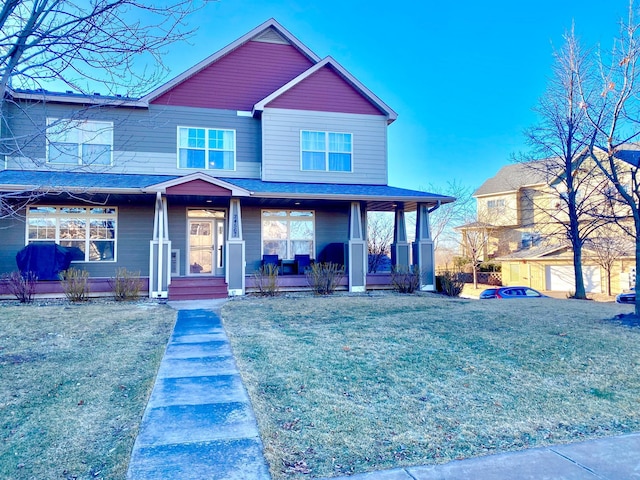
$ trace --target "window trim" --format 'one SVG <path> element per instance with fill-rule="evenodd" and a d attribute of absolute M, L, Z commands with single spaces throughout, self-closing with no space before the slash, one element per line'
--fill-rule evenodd
<path fill-rule="evenodd" d="M 230 172 L 235 172 L 237 169 L 237 133 L 236 129 L 230 128 L 212 127 L 194 126 L 178 125 L 176 131 L 176 165 L 179 170 L 200 170 Z M 205 152 L 205 162 L 204 167 L 182 167 L 180 164 L 180 152 L 181 148 L 189 149 L 189 147 L 180 147 L 180 133 L 181 129 L 200 129 L 205 131 L 205 149 L 192 147 L 191 149 Z M 226 131 L 233 132 L 233 169 L 215 168 L 209 168 L 209 163 L 208 156 L 209 151 L 228 151 L 230 150 L 210 149 L 209 146 L 209 131 Z"/>
<path fill-rule="evenodd" d="M 37 242 L 54 242 L 60 246 L 60 219 L 81 219 L 86 220 L 85 248 L 84 252 L 85 256 L 85 260 L 73 260 L 72 263 L 89 263 L 93 264 L 116 263 L 118 256 L 118 208 L 113 206 L 67 205 L 38 205 L 32 204 L 27 206 L 26 212 L 25 231 L 25 246 Z M 92 240 L 90 237 L 91 220 L 97 219 L 115 219 L 113 240 L 109 239 L 96 239 L 113 242 L 113 260 L 91 260 L 89 246 Z M 30 219 L 34 218 L 34 214 L 31 213 L 31 208 L 54 208 L 55 212 L 44 214 L 36 214 L 36 218 L 51 218 L 55 219 L 55 239 L 30 239 L 29 236 Z M 113 209 L 115 213 L 92 214 L 91 210 L 95 208 Z M 61 209 L 66 209 L 81 208 L 85 209 L 85 213 L 64 213 Z"/>
<path fill-rule="evenodd" d="M 313 236 L 312 240 L 313 244 L 312 250 L 310 254 L 311 259 L 315 259 L 317 251 L 316 234 L 316 210 L 308 209 L 267 208 L 260 210 L 260 259 L 264 254 L 264 239 L 265 241 L 263 224 L 264 216 L 264 212 L 279 212 L 283 211 L 287 213 L 286 217 L 281 217 L 286 219 L 287 223 L 289 223 L 291 218 L 291 212 L 311 212 L 312 216 L 311 218 L 313 225 Z M 287 258 L 278 256 L 280 260 L 295 260 L 295 255 L 290 247 L 291 240 L 290 235 L 290 228 L 288 228 L 287 249 Z"/>
<path fill-rule="evenodd" d="M 354 173 L 354 134 L 350 132 L 341 132 L 337 131 L 301 129 L 299 134 L 300 160 L 300 171 L 305 172 L 315 172 L 338 173 Z M 351 157 L 350 162 L 350 170 L 329 170 L 329 157 L 330 153 L 346 153 L 344 152 L 333 152 L 329 150 L 330 143 L 329 138 L 330 134 L 350 135 L 351 141 L 351 148 L 349 153 Z M 305 132 L 310 133 L 325 133 L 325 147 L 323 151 L 319 150 L 303 150 L 303 135 Z M 304 169 L 303 154 L 306 151 L 320 153 L 320 152 L 324 153 L 325 161 L 325 166 L 324 170 Z"/>
<path fill-rule="evenodd" d="M 45 135 L 46 143 L 46 147 L 45 160 L 48 165 L 65 165 L 94 166 L 102 167 L 113 166 L 114 148 L 114 122 L 106 120 L 84 119 L 61 118 L 53 117 L 46 117 L 46 131 Z M 77 143 L 78 152 L 77 153 L 77 162 L 70 162 L 66 163 L 60 162 L 50 162 L 50 143 L 63 143 L 61 142 L 52 142 L 50 139 L 49 128 L 53 125 L 58 124 L 58 122 L 73 122 L 79 124 L 105 124 L 104 130 L 109 132 L 110 140 L 109 147 L 109 163 L 85 163 L 82 154 L 82 145 L 107 145 L 104 144 L 81 141 Z M 73 129 L 78 127 L 68 127 Z"/>

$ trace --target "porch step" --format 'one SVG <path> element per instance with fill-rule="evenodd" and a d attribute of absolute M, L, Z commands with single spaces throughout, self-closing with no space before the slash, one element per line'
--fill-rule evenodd
<path fill-rule="evenodd" d="M 228 295 L 228 287 L 223 277 L 173 277 L 169 287 L 168 300 L 192 300 L 207 299 L 226 298 Z"/>

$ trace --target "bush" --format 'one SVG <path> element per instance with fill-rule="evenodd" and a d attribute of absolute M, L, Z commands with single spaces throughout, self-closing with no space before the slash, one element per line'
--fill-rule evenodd
<path fill-rule="evenodd" d="M 279 290 L 278 278 L 279 270 L 278 266 L 269 263 L 262 266 L 254 274 L 255 283 L 261 296 L 275 296 Z"/>
<path fill-rule="evenodd" d="M 439 287 L 438 290 L 448 296 L 454 297 L 458 297 L 462 293 L 465 282 L 464 281 L 464 275 L 462 274 L 450 271 L 445 271 L 437 277 L 437 283 L 439 283 Z"/>
<path fill-rule="evenodd" d="M 22 303 L 31 303 L 35 292 L 37 277 L 35 273 L 30 271 L 28 272 L 22 273 L 18 271 L 14 271 L 9 274 L 2 275 L 2 279 L 7 282 L 8 291 L 13 295 Z"/>
<path fill-rule="evenodd" d="M 399 293 L 413 293 L 417 290 L 419 290 L 420 284 L 420 273 L 417 265 L 406 266 L 402 265 L 397 265 L 392 268 L 391 281 L 394 289 Z"/>
<path fill-rule="evenodd" d="M 305 274 L 309 285 L 317 295 L 328 295 L 334 292 L 344 275 L 344 266 L 330 262 L 325 263 L 314 263 L 306 270 Z"/>
<path fill-rule="evenodd" d="M 109 278 L 109 284 L 114 295 L 114 299 L 117 301 L 123 301 L 137 299 L 141 288 L 140 272 L 129 272 L 126 268 L 122 267 L 116 270 L 115 277 Z"/>
<path fill-rule="evenodd" d="M 85 270 L 79 270 L 74 268 L 70 268 L 61 272 L 60 275 L 64 292 L 67 299 L 72 302 L 79 302 L 88 300 L 89 289 L 89 285 L 88 281 L 89 277 L 89 273 Z"/>

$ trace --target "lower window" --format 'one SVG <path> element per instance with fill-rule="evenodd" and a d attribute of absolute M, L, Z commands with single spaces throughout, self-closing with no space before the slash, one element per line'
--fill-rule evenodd
<path fill-rule="evenodd" d="M 277 255 L 281 259 L 294 259 L 296 254 L 306 254 L 315 257 L 314 238 L 315 234 L 314 217 L 314 211 L 292 210 L 262 210 L 262 249 L 263 255 Z"/>
<path fill-rule="evenodd" d="M 116 261 L 116 241 L 117 209 L 112 207 L 75 207 L 53 206 L 29 206 L 27 214 L 27 243 L 45 241 L 54 242 L 62 246 L 76 248 L 76 261 L 94 262 Z"/>

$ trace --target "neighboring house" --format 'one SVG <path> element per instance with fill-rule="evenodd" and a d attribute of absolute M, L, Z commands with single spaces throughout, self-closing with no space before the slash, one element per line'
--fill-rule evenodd
<path fill-rule="evenodd" d="M 331 57 L 320 58 L 273 19 L 268 21 L 140 99 L 32 91 L 10 90 L 4 108 L 5 159 L 0 172 L 0 195 L 18 211 L 0 221 L 0 273 L 16 270 L 15 254 L 28 243 L 46 241 L 79 248 L 83 257 L 71 265 L 89 271 L 95 292 L 101 289 L 119 266 L 141 273 L 151 297 L 188 298 L 241 295 L 254 286 L 253 273 L 261 267 L 264 255 L 276 255 L 284 273 L 290 273 L 296 255 L 308 255 L 311 260 L 335 260 L 345 264 L 347 273 L 343 285 L 351 291 L 364 291 L 369 284 L 386 282 L 367 275 L 366 217 L 369 211 L 396 211 L 394 261 L 397 265 L 415 263 L 423 273 L 421 289 L 430 290 L 435 286 L 433 250 L 428 221 L 429 212 L 454 198 L 388 186 L 387 128 L 396 118 L 396 113 Z M 416 242 L 407 243 L 404 213 L 417 210 Z M 297 288 L 307 286 L 303 273 L 281 276 L 282 287 Z M 57 289 L 40 285 L 41 293 Z"/>
<path fill-rule="evenodd" d="M 480 221 L 458 227 L 462 235 L 462 254 L 465 254 L 465 236 L 476 232 L 481 226 L 486 239 L 483 260 L 492 260 L 502 264 L 502 284 L 507 285 L 524 285 L 543 290 L 571 292 L 575 290 L 573 261 L 571 245 L 567 238 L 565 228 L 559 223 L 563 221 L 562 204 L 559 197 L 561 186 L 558 176 L 551 174 L 540 162 L 511 164 L 501 168 L 495 176 L 485 181 L 474 194 L 477 202 L 477 214 Z M 630 237 L 621 242 L 611 269 L 611 290 L 617 292 L 628 289 L 633 281 L 634 255 L 633 242 Z M 598 259 L 598 243 L 589 241 L 583 248 L 583 274 L 585 281 L 585 288 L 588 293 L 606 293 L 607 272 Z M 604 194 L 598 193 L 606 190 L 601 178 L 597 178 L 597 171 L 593 168 L 594 181 L 589 189 L 596 209 L 605 199 Z M 613 237 L 626 237 L 618 230 L 607 234 Z M 604 230 L 609 224 L 596 231 L 594 238 L 605 234 Z"/>

